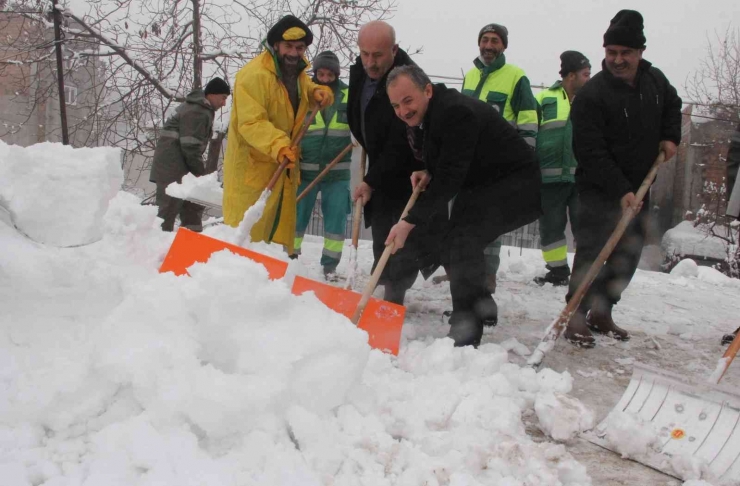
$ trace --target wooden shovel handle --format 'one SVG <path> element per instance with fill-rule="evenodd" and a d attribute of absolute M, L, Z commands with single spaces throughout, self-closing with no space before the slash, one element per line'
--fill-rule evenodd
<path fill-rule="evenodd" d="M 543 339 L 543 343 L 557 340 L 567 327 L 568 323 L 595 279 L 601 270 L 604 264 L 613 251 L 626 230 L 629 224 L 636 214 L 635 207 L 630 207 L 623 212 L 621 218 L 609 239 L 589 269 L 586 275 L 550 330 Z M 655 179 L 660 166 L 665 161 L 665 154 L 661 151 L 636 194 L 636 205 L 640 204 Z M 539 363 L 530 363 L 528 364 L 539 365 Z"/>
<path fill-rule="evenodd" d="M 352 323 L 357 324 L 371 296 L 375 289 L 386 264 L 392 254 L 395 247 L 395 242 L 387 245 L 376 266 L 375 270 L 365 288 L 354 314 L 352 318 Z M 406 217 L 418 198 L 423 189 L 419 183 L 414 190 L 403 212 L 399 222 Z"/>
<path fill-rule="evenodd" d="M 352 244 L 356 249 L 358 246 L 360 229 L 363 204 L 362 206 L 362 201 L 359 197 L 355 203 L 353 217 Z M 361 154 L 360 165 L 360 180 L 362 181 L 365 175 L 367 158 L 367 153 L 363 147 Z"/>
<path fill-rule="evenodd" d="M 300 143 L 308 128 L 318 114 L 320 108 L 318 104 L 317 104 L 310 113 L 309 117 L 305 119 L 301 128 L 296 134 L 291 141 L 291 147 L 295 147 Z M 283 159 L 280 163 L 277 169 L 268 183 L 265 189 L 267 191 L 271 191 L 274 187 L 288 164 L 289 165 L 290 161 L 287 157 L 283 157 Z"/>
<path fill-rule="evenodd" d="M 733 340 L 728 347 L 723 356 L 725 360 L 724 362 L 722 371 L 718 378 L 716 383 L 718 384 L 724 375 L 740 349 L 740 332 L 738 332 Z"/>
<path fill-rule="evenodd" d="M 300 201 L 303 198 L 331 171 L 333 167 L 337 165 L 339 162 L 355 145 L 354 143 L 349 143 L 322 171 L 301 193 L 297 198 L 296 202 Z"/>

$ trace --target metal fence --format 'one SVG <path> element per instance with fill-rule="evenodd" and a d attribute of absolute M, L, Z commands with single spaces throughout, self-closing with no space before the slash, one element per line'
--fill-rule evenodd
<path fill-rule="evenodd" d="M 503 245 L 522 248 L 540 249 L 539 222 L 535 221 L 512 232 L 506 234 L 502 236 Z M 316 201 L 306 233 L 312 235 L 323 236 L 324 230 L 323 217 L 321 213 L 321 194 L 319 194 Z M 353 212 L 348 215 L 345 227 L 345 238 L 350 239 L 352 236 Z M 363 238 L 362 232 L 360 237 Z"/>

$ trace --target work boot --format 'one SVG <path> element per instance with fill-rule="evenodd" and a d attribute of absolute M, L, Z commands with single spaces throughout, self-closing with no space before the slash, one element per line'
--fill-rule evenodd
<path fill-rule="evenodd" d="M 617 326 L 614 322 L 611 315 L 611 306 L 607 306 L 606 308 L 598 310 L 595 308 L 588 313 L 587 320 L 587 327 L 593 332 L 599 334 L 606 335 L 620 341 L 629 341 L 631 337 L 629 332 Z"/>
<path fill-rule="evenodd" d="M 335 282 L 339 281 L 339 277 L 336 271 L 336 266 L 323 266 L 323 272 L 325 279 L 329 282 Z"/>
<path fill-rule="evenodd" d="M 454 347 L 472 346 L 476 348 L 479 346 L 483 333 L 483 325 L 479 318 L 476 317 L 475 313 L 468 311 L 463 312 L 453 312 L 449 320 L 451 328 L 448 335 L 454 342 Z"/>
<path fill-rule="evenodd" d="M 740 330 L 740 326 L 739 328 L 734 331 L 734 332 L 729 334 L 725 334 L 722 338 L 722 345 L 726 345 L 731 343 L 733 341 Z"/>
<path fill-rule="evenodd" d="M 488 292 L 492 294 L 495 294 L 497 283 L 496 278 L 496 274 L 491 274 L 493 275 L 486 275 L 486 287 Z"/>
<path fill-rule="evenodd" d="M 538 276 L 533 279 L 538 285 L 542 286 L 548 283 L 552 284 L 554 286 L 566 286 L 569 284 L 570 268 L 566 265 L 554 267 L 547 265 L 546 267 L 548 271 L 545 276 Z"/>
<path fill-rule="evenodd" d="M 492 299 L 481 299 L 475 304 L 474 309 L 475 314 L 480 318 L 484 326 L 489 327 L 493 327 L 497 325 L 498 311 L 496 301 Z"/>
<path fill-rule="evenodd" d="M 582 311 L 576 311 L 571 318 L 563 335 L 564 339 L 565 339 L 574 345 L 581 348 L 591 348 L 595 347 L 595 340 L 587 325 L 586 313 Z"/>
<path fill-rule="evenodd" d="M 404 289 L 387 283 L 384 287 L 384 300 L 393 303 L 400 305 L 403 305 L 407 289 Z"/>

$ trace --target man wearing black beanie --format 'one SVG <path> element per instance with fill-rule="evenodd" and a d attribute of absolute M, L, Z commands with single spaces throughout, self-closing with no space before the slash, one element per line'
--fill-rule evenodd
<path fill-rule="evenodd" d="M 173 231 L 176 218 L 179 216 L 181 226 L 197 232 L 202 231 L 202 222 L 203 206 L 166 195 L 166 187 L 173 182 L 180 182 L 185 175 L 189 173 L 199 176 L 205 173 L 202 157 L 212 133 L 212 128 L 215 112 L 225 105 L 227 99 L 231 93 L 230 87 L 223 79 L 216 77 L 206 85 L 205 90 L 197 89 L 188 94 L 184 103 L 180 104 L 173 115 L 169 117 L 160 131 L 150 171 L 150 181 L 156 183 L 156 202 L 158 206 L 158 216 L 163 219 L 162 231 Z"/>
<path fill-rule="evenodd" d="M 567 300 L 573 295 L 616 226 L 624 210 L 631 207 L 640 211 L 627 229 L 591 286 L 569 323 L 564 335 L 567 340 L 580 347 L 594 347 L 593 332 L 624 341 L 630 339 L 630 333 L 614 324 L 611 308 L 618 302 L 636 270 L 643 246 L 649 203 L 647 195 L 643 204 L 637 205 L 635 194 L 661 151 L 667 161 L 675 155 L 681 136 L 681 99 L 662 72 L 642 58 L 646 45 L 642 14 L 632 10 L 621 10 L 612 20 L 604 36 L 605 58 L 602 63 L 602 70 L 583 87 L 575 98 L 572 107 L 573 145 L 578 165 L 576 180 L 580 198 L 579 223 L 575 232 L 577 247 Z"/>

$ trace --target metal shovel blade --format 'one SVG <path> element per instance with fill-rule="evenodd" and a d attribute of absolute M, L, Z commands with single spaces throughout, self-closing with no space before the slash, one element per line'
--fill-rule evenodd
<path fill-rule="evenodd" d="M 656 452 L 642 458 L 632 459 L 667 474 L 681 479 L 671 465 L 671 458 L 678 456 L 696 458 L 708 465 L 709 476 L 723 484 L 740 481 L 740 394 L 729 388 L 689 379 L 677 374 L 635 362 L 631 381 L 614 411 L 629 413 L 655 425 L 660 432 L 661 445 Z M 605 438 L 609 432 L 606 418 L 595 430 L 583 435 L 587 440 L 604 448 L 618 452 Z"/>

